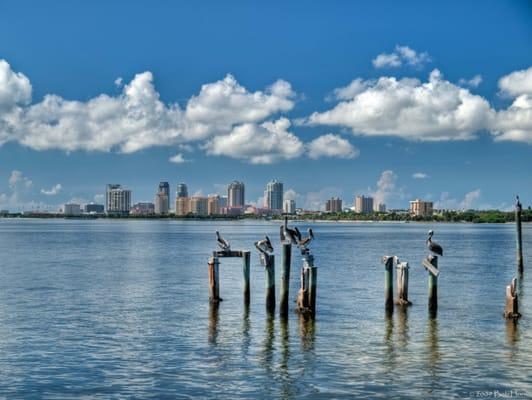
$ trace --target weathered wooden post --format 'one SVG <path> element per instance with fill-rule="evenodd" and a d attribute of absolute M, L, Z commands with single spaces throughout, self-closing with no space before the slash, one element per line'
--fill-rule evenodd
<path fill-rule="evenodd" d="M 244 304 L 249 307 L 250 301 L 250 251 L 242 251 L 243 271 L 243 288 Z"/>
<path fill-rule="evenodd" d="M 308 305 L 311 316 L 315 316 L 316 310 L 317 281 L 317 277 L 318 271 L 317 267 L 314 266 L 313 260 L 313 256 L 309 254 L 306 261 L 308 266 L 308 286 L 309 290 L 308 297 Z"/>
<path fill-rule="evenodd" d="M 409 267 L 408 262 L 398 262 L 396 267 L 397 271 L 397 295 L 396 304 L 403 306 L 408 306 L 412 304 L 408 299 L 408 291 L 409 271 Z"/>
<path fill-rule="evenodd" d="M 265 279 L 266 301 L 266 308 L 268 312 L 273 313 L 275 310 L 275 266 L 274 255 L 270 254 L 271 255 L 266 255 L 265 270 Z"/>
<path fill-rule="evenodd" d="M 522 229 L 521 220 L 522 206 L 519 199 L 519 196 L 516 196 L 515 214 L 516 230 L 516 248 L 517 252 L 516 256 L 517 260 L 517 266 L 518 278 L 523 274 L 524 266 L 522 248 Z"/>
<path fill-rule="evenodd" d="M 289 295 L 290 270 L 291 264 L 291 255 L 292 245 L 288 243 L 282 243 L 282 263 L 281 276 L 280 299 L 280 313 L 282 317 L 288 315 Z"/>
<path fill-rule="evenodd" d="M 517 288 L 516 286 L 517 282 L 515 277 L 511 280 L 511 284 L 506 287 L 506 305 L 504 314 L 505 318 L 510 319 L 516 320 L 521 317 L 518 308 L 518 303 Z"/>
<path fill-rule="evenodd" d="M 385 266 L 384 285 L 385 305 L 385 309 L 388 311 L 393 310 L 393 268 L 395 257 L 393 256 L 382 256 L 382 262 Z"/>
<path fill-rule="evenodd" d="M 432 316 L 436 316 L 438 306 L 437 293 L 437 282 L 439 273 L 438 266 L 438 257 L 435 255 L 430 255 L 425 259 L 423 261 L 423 265 L 429 273 L 428 284 L 428 306 L 429 312 Z"/>
<path fill-rule="evenodd" d="M 219 296 L 219 261 L 218 257 L 211 257 L 208 264 L 209 278 L 209 300 L 214 303 L 216 303 L 222 300 Z"/>

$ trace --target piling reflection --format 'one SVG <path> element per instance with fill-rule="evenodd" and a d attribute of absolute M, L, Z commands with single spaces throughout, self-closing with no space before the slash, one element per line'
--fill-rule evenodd
<path fill-rule="evenodd" d="M 281 352 L 280 365 L 279 364 L 280 372 L 280 378 L 282 383 L 281 390 L 281 397 L 284 399 L 288 399 L 293 397 L 292 381 L 290 375 L 289 367 L 290 353 L 289 330 L 288 316 L 281 316 L 280 321 Z"/>
<path fill-rule="evenodd" d="M 408 307 L 398 307 L 397 316 L 397 321 L 398 329 L 397 327 L 398 342 L 399 346 L 404 347 L 408 346 L 409 337 L 408 314 Z"/>
<path fill-rule="evenodd" d="M 384 323 L 384 339 L 385 351 L 384 366 L 387 372 L 392 372 L 394 368 L 395 364 L 394 342 L 393 337 L 394 326 L 393 315 L 393 310 L 385 310 Z"/>
<path fill-rule="evenodd" d="M 428 323 L 428 334 L 427 338 L 428 346 L 428 359 L 429 371 L 434 372 L 440 361 L 441 357 L 439 347 L 438 324 L 438 320 L 435 318 L 429 318 Z"/>
<path fill-rule="evenodd" d="M 304 351 L 313 351 L 315 344 L 315 320 L 302 314 L 299 314 L 299 326 L 301 341 L 301 346 Z"/>
<path fill-rule="evenodd" d="M 520 337 L 519 338 L 518 320 L 508 319 L 506 322 L 506 335 L 509 348 L 510 346 L 509 359 L 513 360 L 516 355 L 517 351 L 517 345 L 519 341 Z"/>
<path fill-rule="evenodd" d="M 245 305 L 243 310 L 242 329 L 242 354 L 246 356 L 249 354 L 249 350 L 251 345 L 251 338 L 250 331 L 251 327 L 249 315 L 249 307 Z"/>
<path fill-rule="evenodd" d="M 211 302 L 209 306 L 209 329 L 208 340 L 210 344 L 215 346 L 217 345 L 218 329 L 218 322 L 219 302 Z"/>
<path fill-rule="evenodd" d="M 263 344 L 262 349 L 262 364 L 264 367 L 268 376 L 273 376 L 274 368 L 273 370 L 274 347 L 275 329 L 275 325 L 274 323 L 275 319 L 273 313 L 267 313 L 265 327 L 265 332 Z"/>

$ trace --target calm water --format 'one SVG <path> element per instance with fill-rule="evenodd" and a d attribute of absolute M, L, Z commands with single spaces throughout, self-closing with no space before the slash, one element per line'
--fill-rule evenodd
<path fill-rule="evenodd" d="M 292 312 L 287 322 L 267 316 L 264 305 L 264 274 L 256 252 L 252 250 L 251 283 L 251 305 L 247 313 L 242 304 L 240 260 L 222 260 L 220 294 L 224 299 L 217 312 L 208 305 L 207 259 L 215 245 L 214 232 L 218 228 L 236 249 L 253 250 L 252 243 L 266 233 L 275 239 L 276 260 L 280 261 L 277 223 L 249 221 L 235 222 L 12 220 L 0 219 L 0 395 L 7 398 L 34 397 L 243 398 L 348 398 L 357 397 L 479 398 L 490 392 L 518 391 L 521 396 L 532 397 L 532 270 L 532 225 L 524 225 L 525 276 L 520 307 L 524 315 L 516 327 L 502 319 L 505 289 L 515 272 L 515 238 L 513 225 L 336 224 L 313 223 L 317 241 L 312 245 L 319 270 L 317 321 L 308 323 Z M 415 303 L 406 313 L 396 310 L 390 319 L 385 316 L 383 304 L 383 268 L 379 258 L 385 254 L 396 254 L 411 265 L 409 298 Z M 430 320 L 427 310 L 427 272 L 419 265 L 426 252 L 424 242 L 428 228 L 435 228 L 435 240 L 444 247 L 445 255 L 440 261 L 438 319 Z M 293 252 L 291 296 L 294 300 L 298 287 L 299 257 Z"/>

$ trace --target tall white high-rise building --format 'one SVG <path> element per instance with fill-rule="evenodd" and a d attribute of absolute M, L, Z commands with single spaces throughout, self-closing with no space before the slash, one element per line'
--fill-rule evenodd
<path fill-rule="evenodd" d="M 264 204 L 265 208 L 272 210 L 279 210 L 279 211 L 283 209 L 283 194 L 284 192 L 283 187 L 283 183 L 279 182 L 275 180 L 271 180 L 267 185 L 264 194 Z"/>
<path fill-rule="evenodd" d="M 228 207 L 244 207 L 245 203 L 245 187 L 243 182 L 234 181 L 229 184 L 228 189 Z"/>
<path fill-rule="evenodd" d="M 288 214 L 295 214 L 296 210 L 296 205 L 295 200 L 289 199 L 285 199 L 283 203 L 283 213 Z"/>
<path fill-rule="evenodd" d="M 106 210 L 108 214 L 129 214 L 131 207 L 131 190 L 124 189 L 120 184 L 108 184 L 106 192 Z"/>
<path fill-rule="evenodd" d="M 165 215 L 169 213 L 170 195 L 170 188 L 168 182 L 160 182 L 157 193 L 156 192 L 154 204 L 155 210 L 155 214 L 161 215 Z"/>

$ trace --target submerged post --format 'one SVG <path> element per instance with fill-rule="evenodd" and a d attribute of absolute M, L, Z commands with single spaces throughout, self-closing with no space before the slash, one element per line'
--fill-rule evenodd
<path fill-rule="evenodd" d="M 275 266 L 274 255 L 266 255 L 265 275 L 266 304 L 266 308 L 268 312 L 274 312 L 275 308 Z"/>
<path fill-rule="evenodd" d="M 385 305 L 385 309 L 388 311 L 393 310 L 393 267 L 395 256 L 383 256 L 382 261 L 385 267 L 384 284 Z"/>
<path fill-rule="evenodd" d="M 221 301 L 219 294 L 219 259 L 216 257 L 211 257 L 208 264 L 209 280 L 209 300 L 214 303 Z"/>
<path fill-rule="evenodd" d="M 308 304 L 310 313 L 313 317 L 316 312 L 316 306 L 317 284 L 317 274 L 318 269 L 313 264 L 308 268 L 309 272 L 308 271 L 309 287 L 309 293 L 308 298 L 309 296 Z"/>
<path fill-rule="evenodd" d="M 280 315 L 284 316 L 288 315 L 289 291 L 290 274 L 291 260 L 291 255 L 292 245 L 285 243 L 282 246 L 282 263 L 281 276 L 280 299 Z"/>
<path fill-rule="evenodd" d="M 514 277 L 511 282 L 511 284 L 506 287 L 506 305 L 504 314 L 505 318 L 510 319 L 516 320 L 521 317 L 518 308 L 518 300 L 516 284 L 516 278 Z"/>
<path fill-rule="evenodd" d="M 403 306 L 408 306 L 412 304 L 408 299 L 408 291 L 409 271 L 409 267 L 408 262 L 399 262 L 396 267 L 397 271 L 397 295 L 396 304 Z"/>
<path fill-rule="evenodd" d="M 516 230 L 516 248 L 517 252 L 516 256 L 517 260 L 517 268 L 518 276 L 522 275 L 524 268 L 523 263 L 522 240 L 522 227 L 521 220 L 522 206 L 519 199 L 519 196 L 516 196 L 515 214 Z"/>
<path fill-rule="evenodd" d="M 250 303 L 250 251 L 242 251 L 243 271 L 243 289 L 244 303 L 247 307 Z"/>

